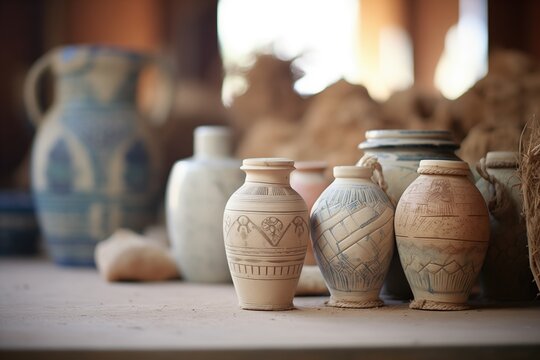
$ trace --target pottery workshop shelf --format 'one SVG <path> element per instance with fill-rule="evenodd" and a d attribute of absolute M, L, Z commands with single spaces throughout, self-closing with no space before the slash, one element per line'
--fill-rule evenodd
<path fill-rule="evenodd" d="M 296 310 L 279 312 L 246 311 L 239 309 L 232 285 L 199 285 L 176 281 L 157 283 L 108 283 L 102 280 L 94 269 L 81 268 L 69 269 L 57 267 L 42 259 L 1 259 L 0 264 L 0 358 L 25 357 L 84 358 L 97 355 L 101 358 L 136 359 L 151 355 L 155 358 L 228 359 L 273 359 L 278 358 L 319 359 L 360 358 L 364 359 L 485 358 L 540 358 L 540 307 L 537 303 L 511 307 L 484 305 L 472 310 L 457 312 L 434 312 L 410 310 L 407 305 L 398 303 L 383 308 L 356 310 L 324 307 L 327 297 L 295 297 Z"/>

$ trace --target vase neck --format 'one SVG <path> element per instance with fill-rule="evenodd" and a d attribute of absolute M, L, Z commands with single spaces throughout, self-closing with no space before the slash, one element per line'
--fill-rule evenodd
<path fill-rule="evenodd" d="M 280 185 L 285 185 L 290 186 L 290 176 L 291 170 L 246 170 L 246 182 L 253 183 L 260 183 Z"/>
<path fill-rule="evenodd" d="M 232 134 L 229 128 L 222 126 L 202 126 L 195 129 L 194 144 L 194 156 L 197 158 L 223 158 L 232 157 Z"/>

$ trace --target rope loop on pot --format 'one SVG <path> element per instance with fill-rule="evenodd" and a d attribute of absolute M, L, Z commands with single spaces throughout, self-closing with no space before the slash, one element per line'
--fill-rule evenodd
<path fill-rule="evenodd" d="M 373 175 L 372 179 L 385 193 L 394 207 L 398 204 L 393 197 L 387 192 L 388 185 L 384 177 L 382 166 L 379 162 L 377 157 L 372 155 L 365 154 L 362 158 L 358 161 L 357 166 L 370 167 L 373 171 Z"/>
<path fill-rule="evenodd" d="M 487 181 L 491 186 L 489 192 L 489 198 L 487 199 L 487 203 L 489 211 L 495 216 L 499 216 L 505 212 L 510 205 L 510 201 L 509 196 L 503 184 L 492 175 L 488 173 L 486 164 L 486 160 L 487 159 L 483 158 L 477 163 L 476 168 L 479 175 Z"/>

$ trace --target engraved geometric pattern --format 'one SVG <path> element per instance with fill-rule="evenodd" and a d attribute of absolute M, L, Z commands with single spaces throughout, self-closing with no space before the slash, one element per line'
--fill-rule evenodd
<path fill-rule="evenodd" d="M 224 220 L 224 232 L 226 252 L 230 270 L 233 277 L 257 280 L 279 280 L 298 279 L 302 268 L 309 238 L 309 229 L 306 221 L 302 216 L 285 214 L 262 215 L 245 213 L 239 214 L 232 211 L 225 211 Z M 283 243 L 283 239 L 287 239 L 287 243 Z"/>
<path fill-rule="evenodd" d="M 405 192 L 400 199 L 396 212 L 395 228 L 397 244 L 400 259 L 408 281 L 412 288 L 435 294 L 449 294 L 468 295 L 480 271 L 487 250 L 489 234 L 489 225 L 487 209 L 484 200 L 469 180 L 459 176 L 420 176 Z"/>
<path fill-rule="evenodd" d="M 383 282 L 389 265 L 393 250 L 393 208 L 385 194 L 379 189 L 373 186 L 356 185 L 339 186 L 335 184 L 324 192 L 312 214 L 311 221 L 314 251 L 322 272 L 328 285 L 334 289 L 348 292 L 369 291 L 379 289 Z"/>

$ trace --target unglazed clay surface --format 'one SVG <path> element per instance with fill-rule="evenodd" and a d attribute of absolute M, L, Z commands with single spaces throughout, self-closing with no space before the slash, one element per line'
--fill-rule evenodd
<path fill-rule="evenodd" d="M 247 175 L 245 184 L 233 194 L 226 205 L 223 221 L 223 228 L 227 257 L 230 270 L 241 307 L 245 309 L 262 310 L 284 310 L 293 308 L 292 302 L 303 264 L 309 239 L 308 213 L 305 202 L 289 184 L 289 174 L 294 169 L 292 160 L 279 159 L 246 159 L 242 168 Z"/>
<path fill-rule="evenodd" d="M 466 163 L 454 161 L 433 161 L 421 161 L 419 172 L 423 169 L 422 164 L 426 164 L 424 171 L 404 192 L 396 209 L 395 232 L 400 259 L 408 281 L 413 291 L 416 304 L 428 301 L 432 309 L 447 310 L 456 310 L 464 307 L 472 287 L 482 266 L 489 239 L 489 225 L 487 209 L 481 195 L 467 177 L 468 171 Z M 447 171 L 461 173 L 461 175 L 446 175 Z"/>
<path fill-rule="evenodd" d="M 501 196 L 505 198 L 505 208 L 498 211 L 490 208 L 490 242 L 480 277 L 483 293 L 486 298 L 493 300 L 508 301 L 531 300 L 536 297 L 536 291 L 529 265 L 526 228 L 524 220 L 521 214 L 522 208 L 522 197 L 520 189 L 520 180 L 517 173 L 517 162 L 518 154 L 510 152 L 489 152 L 487 156 L 487 172 L 497 180 L 502 186 L 503 194 L 495 194 L 496 189 L 494 185 L 482 177 L 476 184 L 487 204 L 495 196 Z"/>
<path fill-rule="evenodd" d="M 393 223 L 394 209 L 385 193 L 369 179 L 371 175 L 371 169 L 357 167 L 357 169 L 366 169 L 367 177 L 342 178 L 335 172 L 336 180 L 326 189 L 313 207 L 311 221 L 313 244 L 316 257 L 331 294 L 329 305 L 341 307 L 372 307 L 382 305 L 379 294 L 391 260 L 393 249 Z"/>

